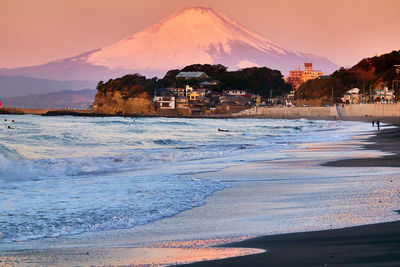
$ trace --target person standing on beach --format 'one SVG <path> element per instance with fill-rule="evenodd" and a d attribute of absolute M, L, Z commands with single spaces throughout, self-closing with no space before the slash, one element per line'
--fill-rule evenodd
<path fill-rule="evenodd" d="M 372 127 L 374 127 L 375 122 L 373 120 L 372 123 Z"/>
<path fill-rule="evenodd" d="M 379 131 L 380 129 L 380 122 L 378 121 L 376 122 L 377 128 Z"/>

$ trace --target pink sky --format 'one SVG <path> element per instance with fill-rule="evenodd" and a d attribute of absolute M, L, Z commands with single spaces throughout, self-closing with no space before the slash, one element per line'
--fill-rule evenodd
<path fill-rule="evenodd" d="M 186 7 L 197 6 L 210 7 L 220 11 L 264 37 L 288 49 L 324 56 L 341 66 L 352 66 L 363 58 L 373 56 L 377 53 L 387 52 L 400 49 L 400 0 L 246 0 L 148 0 L 144 1 L 126 0 L 0 0 L 0 67 L 9 68 L 41 64 L 54 60 L 70 57 L 114 43 Z"/>

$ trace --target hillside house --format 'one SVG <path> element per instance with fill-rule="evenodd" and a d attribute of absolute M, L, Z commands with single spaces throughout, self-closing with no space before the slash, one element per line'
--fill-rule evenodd
<path fill-rule="evenodd" d="M 175 88 L 175 95 L 179 97 L 186 97 L 186 88 Z"/>
<path fill-rule="evenodd" d="M 189 101 L 192 102 L 198 101 L 201 96 L 199 93 L 200 92 L 194 91 L 192 91 L 188 96 Z"/>
<path fill-rule="evenodd" d="M 247 91 L 245 90 L 224 90 L 224 95 L 235 96 L 241 96 L 248 95 Z"/>
<path fill-rule="evenodd" d="M 345 92 L 345 93 L 341 99 L 343 103 L 350 104 L 356 104 L 360 103 L 361 100 L 360 89 L 356 88 L 354 88 Z"/>
<path fill-rule="evenodd" d="M 392 102 L 395 98 L 395 96 L 394 91 L 389 89 L 387 85 L 383 86 L 379 89 L 380 88 L 375 89 L 374 100 L 383 103 Z"/>
<path fill-rule="evenodd" d="M 251 96 L 247 95 L 243 96 L 239 95 L 240 96 L 230 95 L 225 95 L 220 97 L 220 103 L 228 104 L 229 105 L 233 104 L 234 105 L 247 106 L 251 105 L 251 100 L 252 102 Z"/>
<path fill-rule="evenodd" d="M 155 96 L 154 99 L 154 101 L 156 109 L 175 109 L 175 96 Z"/>
<path fill-rule="evenodd" d="M 199 98 L 198 101 L 192 102 L 191 101 L 190 106 L 191 114 L 195 115 L 204 114 L 205 110 L 205 104 L 203 99 Z"/>
<path fill-rule="evenodd" d="M 295 91 L 290 91 L 290 93 L 286 94 L 284 98 L 284 102 L 285 106 L 294 106 L 295 104 Z"/>
<path fill-rule="evenodd" d="M 183 96 L 178 96 L 176 99 L 176 107 L 177 109 L 181 109 L 190 108 L 188 98 L 187 98 Z"/>
<path fill-rule="evenodd" d="M 192 114 L 188 99 L 184 96 L 178 96 L 176 99 L 176 109 L 179 114 L 184 115 L 190 115 Z"/>
<path fill-rule="evenodd" d="M 189 97 L 190 93 L 194 90 L 191 86 L 187 85 L 186 84 L 185 92 L 185 96 L 188 97 Z"/>
<path fill-rule="evenodd" d="M 175 96 L 185 96 L 185 88 L 180 88 L 170 87 L 172 88 L 167 88 L 168 92 L 169 92 L 168 95 Z"/>
<path fill-rule="evenodd" d="M 219 83 L 219 81 L 215 80 L 211 81 L 204 81 L 198 84 L 200 86 L 198 87 L 205 88 L 211 88 L 216 87 Z"/>

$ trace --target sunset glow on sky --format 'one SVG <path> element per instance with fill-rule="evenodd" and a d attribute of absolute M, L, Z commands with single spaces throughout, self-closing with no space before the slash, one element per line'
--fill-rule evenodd
<path fill-rule="evenodd" d="M 149 0 L 145 1 L 127 0 L 56 0 L 0 0 L 0 68 L 11 68 L 46 63 L 50 61 L 78 55 L 116 42 L 186 7 L 197 6 L 210 7 L 220 11 L 264 37 L 284 47 L 292 50 L 311 53 L 325 57 L 341 66 L 352 66 L 363 58 L 373 56 L 378 53 L 400 50 L 400 0 L 383 0 L 379 1 L 367 0 L 307 0 L 303 1 L 287 0 L 250 0 L 245 2 L 237 0 Z"/>

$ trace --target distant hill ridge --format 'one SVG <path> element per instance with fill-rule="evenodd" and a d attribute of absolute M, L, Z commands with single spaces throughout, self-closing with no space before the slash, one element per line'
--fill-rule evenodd
<path fill-rule="evenodd" d="M 20 76 L 14 76 L 0 75 L 0 100 L 3 98 L 19 97 L 23 96 L 50 93 L 65 90 L 79 90 L 92 88 L 93 90 L 96 86 L 96 82 L 88 81 L 62 81 L 46 79 L 26 77 Z"/>
<path fill-rule="evenodd" d="M 30 108 L 42 108 L 46 109 L 49 108 L 53 109 L 58 108 L 86 108 L 93 104 L 95 93 L 96 95 L 96 90 L 88 89 L 75 91 L 69 90 L 63 90 L 63 91 L 44 94 L 31 95 L 19 97 L 5 98 L 2 99 L 3 105 L 5 107 Z"/>

